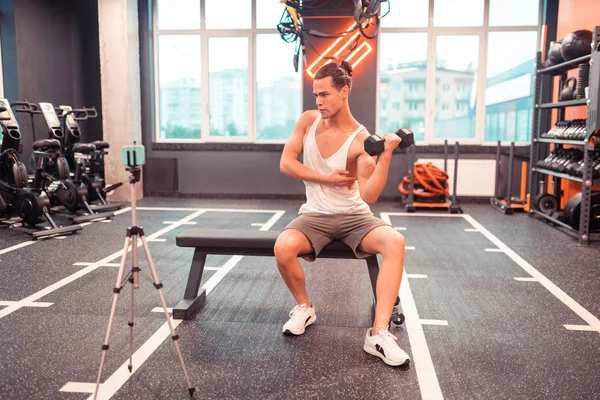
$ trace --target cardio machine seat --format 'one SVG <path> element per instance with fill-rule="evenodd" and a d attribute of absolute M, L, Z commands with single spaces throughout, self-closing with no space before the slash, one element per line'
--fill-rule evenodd
<path fill-rule="evenodd" d="M 88 154 L 92 153 L 96 150 L 96 146 L 94 144 L 88 143 L 77 143 L 73 145 L 73 150 L 75 153 Z"/>
<path fill-rule="evenodd" d="M 108 142 L 104 141 L 95 141 L 91 143 L 91 144 L 95 146 L 96 150 L 102 150 L 110 148 L 110 144 Z"/>
<path fill-rule="evenodd" d="M 43 139 L 41 140 L 35 141 L 33 144 L 33 149 L 36 150 L 57 150 L 61 148 L 59 140 L 55 139 Z"/>

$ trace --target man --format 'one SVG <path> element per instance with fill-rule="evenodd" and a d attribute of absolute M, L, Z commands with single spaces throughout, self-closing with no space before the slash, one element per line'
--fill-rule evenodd
<path fill-rule="evenodd" d="M 365 152 L 363 143 L 368 134 L 367 130 L 355 120 L 349 109 L 348 100 L 352 85 L 352 67 L 348 62 L 330 63 L 321 68 L 314 77 L 313 90 L 318 110 L 307 111 L 299 118 L 294 131 L 284 147 L 280 164 L 281 173 L 305 181 L 307 202 L 300 208 L 298 217 L 287 226 L 277 239 L 274 250 L 278 269 L 297 303 L 290 313 L 290 320 L 282 327 L 285 334 L 302 335 L 307 327 L 316 321 L 316 313 L 306 291 L 304 274 L 297 256 L 313 253 L 317 256 L 328 243 L 335 239 L 343 240 L 361 259 L 373 254 L 381 254 L 383 258 L 376 286 L 377 302 L 373 326 L 367 330 L 363 350 L 382 359 L 386 364 L 394 366 L 408 364 L 411 358 L 398 346 L 395 338 L 387 329 L 399 288 L 403 271 L 405 240 L 394 228 L 372 214 L 368 205 L 376 201 L 384 188 L 393 151 L 400 144 L 400 138 L 393 134 L 384 135 L 385 149 L 378 161 Z M 303 164 L 297 159 L 303 152 Z"/>

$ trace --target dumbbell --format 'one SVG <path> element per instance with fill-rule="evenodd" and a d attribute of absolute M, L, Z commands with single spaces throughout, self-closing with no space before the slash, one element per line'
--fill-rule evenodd
<path fill-rule="evenodd" d="M 364 148 L 367 153 L 372 156 L 378 155 L 384 152 L 384 141 L 381 137 L 376 134 L 372 134 L 364 140 Z M 402 149 L 406 149 L 414 144 L 414 135 L 412 131 L 406 128 L 401 128 L 394 133 L 402 139 L 398 147 Z"/>

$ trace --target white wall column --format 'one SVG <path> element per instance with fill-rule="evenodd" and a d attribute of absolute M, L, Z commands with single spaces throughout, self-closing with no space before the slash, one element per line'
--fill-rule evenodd
<path fill-rule="evenodd" d="M 107 184 L 112 184 L 118 182 L 127 182 L 121 188 L 117 189 L 111 200 L 130 200 L 130 189 L 127 183 L 129 175 L 121 161 L 121 146 L 135 144 L 142 144 L 141 127 L 141 108 L 139 48 L 138 13 L 138 0 L 98 0 L 98 6 L 102 104 L 103 134 L 104 140 L 110 143 L 109 155 L 105 160 L 105 171 Z M 142 179 L 137 185 L 137 197 L 141 199 L 143 192 Z"/>

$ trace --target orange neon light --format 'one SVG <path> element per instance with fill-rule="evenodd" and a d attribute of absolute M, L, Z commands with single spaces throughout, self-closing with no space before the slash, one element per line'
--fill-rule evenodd
<path fill-rule="evenodd" d="M 306 70 L 307 74 L 313 79 L 319 68 L 331 62 L 331 59 L 324 60 L 324 57 L 328 57 L 332 52 L 334 57 L 338 57 L 357 37 L 361 33 L 357 31 L 352 35 L 338 48 L 337 47 L 342 41 L 343 37 L 338 38 L 320 55 L 317 58 Z M 368 42 L 364 42 L 354 50 L 345 60 L 351 63 L 351 59 L 356 56 L 356 61 L 352 62 L 354 68 L 373 50 L 372 46 Z M 350 32 L 356 25 L 354 21 L 346 30 L 346 32 Z M 337 49 L 333 54 L 333 52 L 337 48 Z"/>
<path fill-rule="evenodd" d="M 367 42 L 364 42 L 354 50 L 346 59 L 346 61 L 347 61 L 353 65 L 353 68 L 357 66 L 367 55 L 371 53 L 373 49 Z M 357 57 L 356 61 L 351 60 L 356 56 L 358 56 Z"/>

